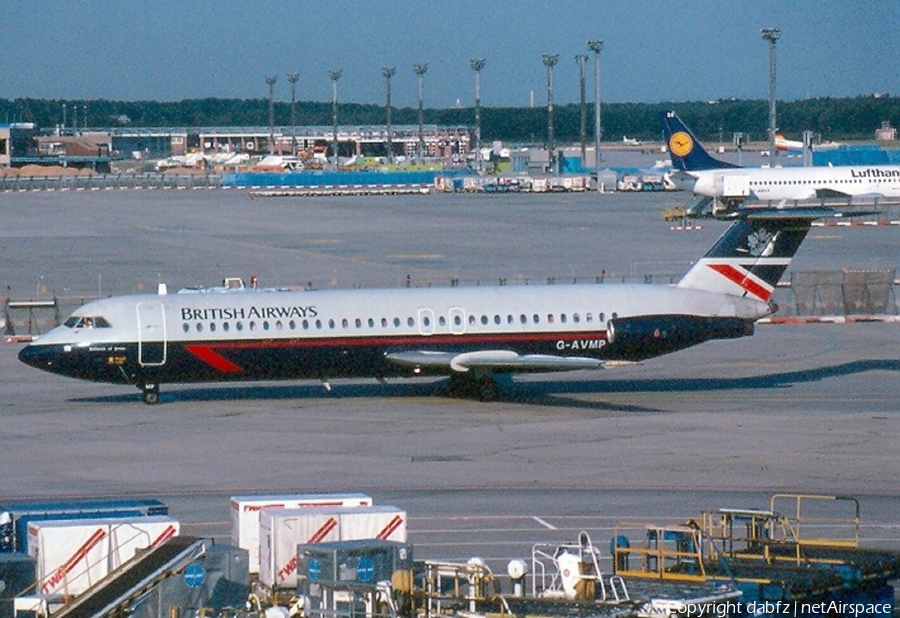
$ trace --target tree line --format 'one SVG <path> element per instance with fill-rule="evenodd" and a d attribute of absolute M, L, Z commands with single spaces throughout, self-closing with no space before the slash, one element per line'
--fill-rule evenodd
<path fill-rule="evenodd" d="M 171 101 L 58 100 L 19 98 L 0 100 L 0 122 L 32 122 L 42 129 L 62 125 L 70 128 L 151 127 L 232 127 L 269 126 L 269 99 L 230 99 L 212 98 Z M 730 141 L 734 132 L 743 132 L 750 141 L 765 141 L 768 123 L 768 100 L 722 99 L 714 102 L 601 103 L 603 141 L 618 141 L 624 135 L 647 141 L 661 140 L 659 113 L 674 109 L 700 139 Z M 884 121 L 900 128 L 900 97 L 886 96 L 827 97 L 777 102 L 777 115 L 779 130 L 796 140 L 805 129 L 818 133 L 822 140 L 870 140 Z M 495 140 L 514 143 L 542 144 L 547 134 L 547 114 L 544 106 L 530 107 L 482 107 L 482 140 L 486 143 Z M 557 143 L 580 141 L 582 112 L 579 103 L 554 106 L 554 129 Z M 339 104 L 339 125 L 384 125 L 386 114 L 384 106 L 348 102 Z M 424 122 L 431 125 L 448 126 L 474 126 L 474 108 L 424 109 Z M 296 110 L 297 126 L 330 126 L 332 122 L 331 102 L 297 102 Z M 418 108 L 392 108 L 392 124 L 418 125 Z M 290 127 L 291 111 L 289 102 L 276 102 L 274 108 L 275 126 Z M 588 102 L 586 111 L 588 140 L 593 142 L 594 106 Z"/>

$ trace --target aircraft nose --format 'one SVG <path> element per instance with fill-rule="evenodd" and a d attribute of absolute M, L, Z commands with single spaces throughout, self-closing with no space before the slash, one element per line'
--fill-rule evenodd
<path fill-rule="evenodd" d="M 18 352 L 18 359 L 25 364 L 41 369 L 45 369 L 53 363 L 48 350 L 43 346 L 28 345 Z"/>

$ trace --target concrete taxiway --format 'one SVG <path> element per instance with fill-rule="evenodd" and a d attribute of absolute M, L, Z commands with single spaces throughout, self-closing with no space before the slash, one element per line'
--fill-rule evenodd
<path fill-rule="evenodd" d="M 239 493 L 360 490 L 408 510 L 410 538 L 426 557 L 465 557 L 478 554 L 495 561 L 522 556 L 535 540 L 571 540 L 581 528 L 604 540 L 617 519 L 695 518 L 701 508 L 766 505 L 769 492 L 782 490 L 859 495 L 866 539 L 881 546 L 900 547 L 900 407 L 900 324 L 760 325 L 754 338 L 710 343 L 636 366 L 560 375 L 519 377 L 506 382 L 499 402 L 483 403 L 445 397 L 441 380 L 361 381 L 336 381 L 330 394 L 314 382 L 229 385 L 163 386 L 161 406 L 144 406 L 137 389 L 81 382 L 44 374 L 16 362 L 17 345 L 0 345 L 0 464 L 3 499 L 73 496 L 144 495 L 165 499 L 190 534 L 228 535 L 228 496 Z M 256 274 L 263 285 L 380 286 L 443 284 L 547 284 L 547 279 L 592 281 L 639 277 L 665 282 L 685 271 L 716 239 L 726 224 L 708 221 L 695 231 L 672 231 L 659 211 L 685 202 L 685 195 L 605 195 L 436 196 L 252 200 L 238 191 L 118 192 L 0 194 L 0 284 L 12 299 L 57 296 L 69 311 L 83 297 L 153 290 L 159 280 L 173 287 L 214 284 L 224 276 Z M 896 268 L 900 261 L 900 227 L 813 229 L 791 269 Z"/>

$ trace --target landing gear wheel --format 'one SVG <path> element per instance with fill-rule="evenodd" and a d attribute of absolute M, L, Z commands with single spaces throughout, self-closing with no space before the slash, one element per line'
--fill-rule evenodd
<path fill-rule="evenodd" d="M 476 385 L 478 399 L 484 402 L 494 401 L 498 398 L 500 389 L 496 381 L 490 377 L 485 377 L 479 379 Z"/>
<path fill-rule="evenodd" d="M 144 404 L 153 405 L 158 404 L 159 400 L 159 385 L 154 383 L 147 383 L 142 388 Z"/>
<path fill-rule="evenodd" d="M 449 394 L 454 397 L 465 399 L 477 399 L 481 401 L 487 402 L 496 400 L 500 393 L 500 388 L 496 381 L 490 376 L 485 376 L 477 378 L 451 375 L 449 387 Z"/>

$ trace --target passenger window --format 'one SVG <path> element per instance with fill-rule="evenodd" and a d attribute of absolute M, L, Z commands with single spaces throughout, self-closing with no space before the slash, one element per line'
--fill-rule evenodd
<path fill-rule="evenodd" d="M 533 323 L 538 324 L 540 321 L 539 315 L 538 314 L 534 314 L 533 317 Z"/>
<path fill-rule="evenodd" d="M 346 319 L 342 319 L 342 327 L 345 329 L 349 327 L 349 321 L 345 318 Z"/>
<path fill-rule="evenodd" d="M 423 325 L 426 327 L 430 327 L 431 323 L 431 321 L 429 317 L 425 316 L 423 318 Z"/>
<path fill-rule="evenodd" d="M 335 327 L 335 322 L 333 319 L 329 319 L 328 321 L 328 325 L 329 329 L 334 329 Z"/>
<path fill-rule="evenodd" d="M 198 332 L 202 332 L 203 330 L 203 326 L 201 323 L 197 323 L 196 326 L 196 331 Z"/>
<path fill-rule="evenodd" d="M 501 324 L 501 319 L 499 315 L 495 315 L 494 318 L 494 323 L 497 325 Z"/>
<path fill-rule="evenodd" d="M 383 327 L 387 327 L 388 325 L 388 319 L 383 317 L 381 320 L 381 326 Z"/>
<path fill-rule="evenodd" d="M 241 322 L 237 322 L 236 324 L 236 328 L 238 331 L 242 331 L 243 329 L 243 323 Z"/>
<path fill-rule="evenodd" d="M 483 325 L 487 325 L 488 323 L 488 318 L 486 315 L 482 315 L 481 318 L 481 324 Z"/>
<path fill-rule="evenodd" d="M 216 324 L 214 323 L 210 323 L 209 328 L 210 332 L 215 332 L 216 328 Z"/>
<path fill-rule="evenodd" d="M 444 316 L 440 316 L 438 319 L 439 325 L 443 327 L 444 326 L 446 325 L 446 319 Z"/>
<path fill-rule="evenodd" d="M 459 316 L 454 316 L 454 325 L 456 326 L 460 326 L 462 323 L 461 317 Z"/>
<path fill-rule="evenodd" d="M 399 327 L 401 323 L 400 319 L 397 317 L 396 317 L 393 319 L 393 323 L 395 327 Z"/>
<path fill-rule="evenodd" d="M 547 318 L 547 322 L 550 324 L 552 324 L 554 322 L 554 318 L 553 314 L 548 314 Z"/>
<path fill-rule="evenodd" d="M 598 319 L 600 322 L 604 322 L 605 320 L 605 314 L 604 312 L 600 312 L 598 315 Z"/>
<path fill-rule="evenodd" d="M 309 326 L 309 324 L 308 320 L 304 319 L 302 322 L 302 327 L 304 330 L 308 330 Z"/>
<path fill-rule="evenodd" d="M 527 317 L 525 314 L 521 314 L 520 317 L 520 321 L 522 324 L 526 324 L 527 322 Z"/>
<path fill-rule="evenodd" d="M 474 325 L 476 323 L 476 319 L 474 315 L 470 315 L 468 319 L 468 321 L 470 325 Z"/>
<path fill-rule="evenodd" d="M 249 324 L 249 330 L 254 331 L 256 328 L 256 322 L 254 321 L 250 321 Z"/>
<path fill-rule="evenodd" d="M 226 322 L 224 322 L 222 326 L 224 331 L 227 332 L 229 331 L 230 327 L 230 323 Z"/>
<path fill-rule="evenodd" d="M 361 319 L 357 318 L 355 320 L 355 327 L 358 329 L 362 327 L 362 323 Z"/>
<path fill-rule="evenodd" d="M 281 331 L 283 328 L 283 323 L 279 320 L 280 321 L 276 321 L 275 326 L 276 330 Z"/>
<path fill-rule="evenodd" d="M 296 328 L 296 321 L 294 320 L 290 320 L 289 322 L 289 326 L 290 330 L 295 330 Z"/>
<path fill-rule="evenodd" d="M 322 324 L 321 320 L 317 319 L 315 322 L 315 325 L 316 329 L 320 329 L 322 328 Z"/>
<path fill-rule="evenodd" d="M 580 317 L 578 313 L 574 313 L 576 314 L 573 314 L 573 322 L 575 323 L 579 323 L 580 321 Z"/>
<path fill-rule="evenodd" d="M 184 332 L 188 332 L 190 327 L 188 323 L 184 323 L 183 326 L 183 330 Z"/>
<path fill-rule="evenodd" d="M 375 323 L 373 318 L 369 318 L 367 322 L 369 327 L 374 329 Z"/>
<path fill-rule="evenodd" d="M 263 329 L 267 331 L 270 327 L 269 323 L 266 319 L 263 323 Z"/>
<path fill-rule="evenodd" d="M 407 324 L 409 327 L 413 327 L 415 323 L 414 319 L 412 317 L 408 317 L 407 322 Z"/>
<path fill-rule="evenodd" d="M 593 318 L 592 317 L 592 313 L 590 312 L 588 312 L 585 317 L 586 321 L 588 322 L 592 322 Z M 602 318 L 601 319 L 602 321 Z"/>
<path fill-rule="evenodd" d="M 562 323 L 566 323 L 567 321 L 567 317 L 565 313 L 564 313 L 560 315 L 560 320 Z"/>

